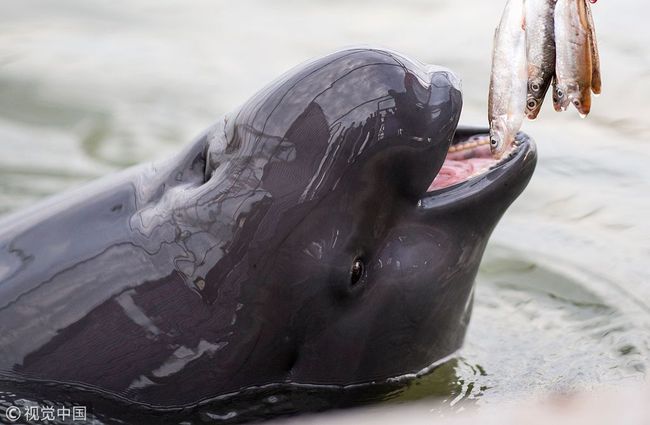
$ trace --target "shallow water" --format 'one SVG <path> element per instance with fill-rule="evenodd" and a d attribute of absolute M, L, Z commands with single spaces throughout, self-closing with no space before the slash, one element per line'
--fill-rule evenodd
<path fill-rule="evenodd" d="M 261 0 L 236 2 L 196 1 L 191 6 L 174 1 L 84 1 L 20 1 L 0 5 L 0 213 L 5 213 L 135 163 L 166 157 L 282 72 L 305 60 L 349 45 L 372 44 L 395 49 L 423 61 L 449 67 L 463 79 L 465 104 L 462 123 L 484 125 L 492 36 L 503 2 L 478 0 L 362 1 L 265 2 Z M 538 169 L 526 191 L 509 210 L 492 237 L 478 277 L 474 313 L 465 345 L 456 358 L 431 374 L 388 396 L 394 403 L 423 398 L 443 401 L 442 409 L 455 411 L 467 404 L 486 404 L 520 398 L 541 391 L 567 391 L 642 379 L 650 363 L 650 274 L 648 267 L 650 252 L 650 122 L 647 118 L 650 112 L 650 28 L 646 23 L 650 5 L 642 0 L 601 0 L 593 7 L 603 64 L 604 94 L 593 101 L 592 115 L 582 121 L 575 112 L 554 113 L 548 101 L 537 121 L 525 123 L 524 130 L 537 139 L 539 154 Z"/>

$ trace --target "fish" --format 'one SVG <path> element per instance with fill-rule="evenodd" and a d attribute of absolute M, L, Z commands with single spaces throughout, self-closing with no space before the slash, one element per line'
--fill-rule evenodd
<path fill-rule="evenodd" d="M 552 92 L 553 106 L 555 110 L 555 111 L 560 112 L 562 111 L 562 107 L 561 107 L 559 98 L 557 93 L 558 93 L 557 77 L 554 73 L 552 80 Z"/>
<path fill-rule="evenodd" d="M 586 0 L 557 0 L 554 17 L 555 22 L 556 58 L 556 67 L 553 100 L 556 111 L 565 111 L 570 103 L 574 105 L 582 117 L 586 117 L 590 111 L 591 103 L 592 73 L 593 75 L 591 41 Z"/>
<path fill-rule="evenodd" d="M 555 44 L 554 13 L 556 0 L 526 0 L 526 35 L 528 70 L 526 110 L 527 118 L 533 120 L 538 116 L 547 92 L 550 86 L 555 72 L 556 50 Z"/>
<path fill-rule="evenodd" d="M 591 87 L 592 91 L 595 95 L 599 95 L 601 92 L 601 85 L 602 85 L 600 69 L 600 56 L 599 54 L 593 18 L 591 11 L 591 7 L 588 3 L 586 6 L 587 13 L 592 54 L 592 83 Z M 595 1 L 590 1 L 591 3 L 595 3 Z"/>
<path fill-rule="evenodd" d="M 523 122 L 526 105 L 528 73 L 527 69 L 525 0 L 508 0 L 498 26 L 495 32 L 490 86 L 488 104 L 488 118 L 490 129 L 490 146 L 493 157 L 501 157 L 510 149 Z"/>

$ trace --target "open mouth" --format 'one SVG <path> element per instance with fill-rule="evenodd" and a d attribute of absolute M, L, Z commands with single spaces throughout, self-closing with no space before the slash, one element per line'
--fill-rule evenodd
<path fill-rule="evenodd" d="M 482 175 L 486 174 L 491 170 L 503 164 L 511 159 L 514 152 L 518 150 L 520 144 L 517 140 L 501 158 L 494 158 L 491 153 L 490 148 L 490 140 L 488 134 L 478 134 L 467 138 L 455 138 L 449 149 L 443 165 L 426 192 L 432 192 L 450 187 Z"/>

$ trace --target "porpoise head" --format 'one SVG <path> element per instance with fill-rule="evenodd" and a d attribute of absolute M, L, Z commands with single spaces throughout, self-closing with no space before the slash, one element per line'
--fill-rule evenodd
<path fill-rule="evenodd" d="M 448 70 L 421 65 L 394 53 L 369 49 L 356 49 L 336 53 L 295 70 L 251 100 L 219 131 L 227 140 L 212 156 L 220 158 L 226 146 L 236 145 L 240 151 L 254 152 L 263 168 L 257 175 L 245 174 L 264 195 L 242 224 L 239 237 L 246 249 L 236 250 L 228 267 L 215 269 L 207 277 L 204 295 L 209 302 L 217 303 L 224 286 L 237 286 L 243 308 L 252 312 L 246 321 L 252 344 L 240 373 L 252 373 L 260 364 L 275 371 L 281 369 L 285 381 L 316 384 L 350 384 L 375 381 L 419 371 L 460 348 L 470 316 L 473 283 L 488 237 L 504 211 L 525 187 L 536 163 L 533 143 L 523 135 L 500 161 L 491 158 L 486 130 L 456 131 L 462 102 L 457 78 Z M 214 159 L 207 163 L 222 164 L 222 160 Z M 210 168 L 208 175 L 220 172 Z"/>

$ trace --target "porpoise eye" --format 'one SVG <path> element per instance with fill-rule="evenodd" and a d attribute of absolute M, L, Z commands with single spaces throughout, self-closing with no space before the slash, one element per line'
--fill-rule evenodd
<path fill-rule="evenodd" d="M 364 263 L 360 258 L 356 258 L 352 264 L 350 275 L 350 285 L 355 285 L 363 276 L 365 269 Z"/>

